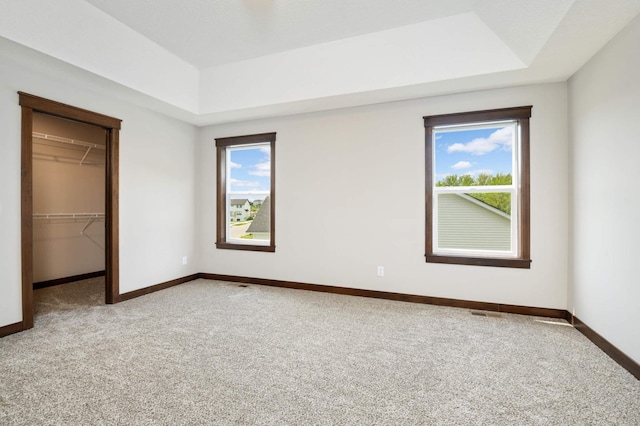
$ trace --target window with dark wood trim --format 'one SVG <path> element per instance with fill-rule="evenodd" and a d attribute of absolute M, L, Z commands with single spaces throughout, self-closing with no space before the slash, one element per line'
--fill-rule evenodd
<path fill-rule="evenodd" d="M 520 268 L 530 268 L 530 201 L 529 122 L 532 106 L 519 107 L 429 116 L 423 117 L 425 127 L 426 199 L 426 263 L 439 263 Z M 482 156 L 499 150 L 508 151 L 511 157 L 509 174 L 499 172 L 496 176 L 490 169 L 483 169 Z M 481 216 L 491 218 L 493 213 L 495 225 L 502 220 L 509 229 L 495 231 L 482 222 Z M 453 153 L 467 153 L 467 158 L 448 156 Z M 505 234 L 501 241 L 494 234 L 499 232 Z M 478 136 L 483 130 L 487 136 Z M 473 208 L 480 213 L 472 213 Z M 471 171 L 474 166 L 479 170 Z"/>
<path fill-rule="evenodd" d="M 276 132 L 251 135 L 220 138 L 216 138 L 217 166 L 217 193 L 216 248 L 223 249 L 275 252 L 275 148 Z"/>

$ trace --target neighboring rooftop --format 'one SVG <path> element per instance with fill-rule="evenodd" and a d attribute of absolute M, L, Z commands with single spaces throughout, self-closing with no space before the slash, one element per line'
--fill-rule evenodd
<path fill-rule="evenodd" d="M 268 195 L 264 200 L 253 221 L 247 230 L 247 233 L 261 232 L 270 232 L 271 215 L 270 198 Z"/>
<path fill-rule="evenodd" d="M 242 206 L 247 202 L 250 200 L 246 199 L 231 199 L 230 201 L 230 205 L 233 205 Z"/>

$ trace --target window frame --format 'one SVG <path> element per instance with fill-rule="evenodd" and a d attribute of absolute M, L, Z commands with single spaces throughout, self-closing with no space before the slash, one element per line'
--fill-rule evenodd
<path fill-rule="evenodd" d="M 425 130 L 425 258 L 427 263 L 438 263 L 518 268 L 529 269 L 531 264 L 530 253 L 530 119 L 532 106 L 521 106 L 517 107 L 427 116 L 423 117 Z M 517 248 L 515 257 L 506 257 L 502 254 L 495 256 L 465 254 L 463 249 L 461 255 L 434 253 L 434 210 L 437 206 L 437 201 L 434 201 L 434 186 L 435 154 L 433 148 L 433 141 L 434 129 L 439 126 L 448 126 L 477 124 L 482 125 L 502 121 L 515 121 L 519 129 L 518 163 L 516 169 L 518 175 L 516 180 L 518 185 L 516 189 L 517 199 Z"/>
<path fill-rule="evenodd" d="M 266 252 L 275 252 L 275 150 L 276 132 L 267 133 L 219 138 L 214 139 L 216 143 L 217 171 L 216 200 L 216 248 L 223 249 Z M 267 144 L 270 146 L 270 237 L 268 244 L 237 243 L 229 241 L 227 234 L 227 222 L 228 217 L 227 206 L 227 149 L 247 145 Z"/>

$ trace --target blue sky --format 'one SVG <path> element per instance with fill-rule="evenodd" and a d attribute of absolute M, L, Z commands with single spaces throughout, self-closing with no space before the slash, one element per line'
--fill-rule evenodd
<path fill-rule="evenodd" d="M 246 149 L 238 149 L 230 150 L 230 163 L 231 167 L 230 176 L 231 180 L 230 191 L 244 193 L 260 193 L 268 195 L 270 188 L 270 149 L 267 145 L 262 147 L 254 147 Z M 253 199 L 265 197 L 247 196 L 245 198 Z"/>
<path fill-rule="evenodd" d="M 476 176 L 481 173 L 494 174 L 500 173 L 507 174 L 512 172 L 512 149 L 514 126 L 501 125 L 493 127 L 467 130 L 443 131 L 435 131 L 435 160 L 436 182 L 451 174 Z"/>

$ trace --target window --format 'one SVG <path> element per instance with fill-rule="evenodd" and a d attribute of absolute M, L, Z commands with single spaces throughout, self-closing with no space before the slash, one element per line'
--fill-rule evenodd
<path fill-rule="evenodd" d="M 231 249 L 275 252 L 275 181 L 274 177 L 275 163 L 275 133 L 260 134 L 216 139 L 217 155 L 217 227 L 216 247 L 222 249 Z"/>
<path fill-rule="evenodd" d="M 532 106 L 521 107 L 424 117 L 426 147 L 426 262 L 524 268 L 530 268 L 529 189 L 529 121 Z"/>

